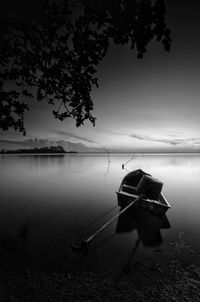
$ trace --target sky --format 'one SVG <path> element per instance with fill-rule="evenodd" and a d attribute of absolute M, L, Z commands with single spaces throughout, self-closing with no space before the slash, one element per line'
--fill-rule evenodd
<path fill-rule="evenodd" d="M 199 16 L 200 6 L 199 1 L 191 0 L 166 0 L 167 12 L 167 23 L 172 32 L 172 47 L 169 53 L 165 52 L 161 44 L 152 41 L 148 47 L 147 52 L 142 60 L 137 59 L 136 51 L 131 51 L 127 46 L 119 46 L 111 45 L 107 54 L 97 68 L 97 76 L 99 80 L 99 88 L 93 88 L 92 95 L 94 103 L 93 115 L 97 118 L 95 127 L 89 122 L 85 122 L 84 126 L 77 128 L 72 120 L 68 119 L 62 122 L 54 118 L 51 112 L 52 108 L 48 104 L 31 100 L 30 106 L 31 110 L 25 115 L 25 125 L 27 132 L 26 138 L 14 131 L 1 131 L 0 145 L 9 149 L 14 141 L 34 140 L 35 138 L 49 140 L 64 140 L 76 143 L 82 143 L 89 147 L 102 148 L 122 152 L 141 152 L 145 151 L 162 152 L 195 152 L 200 150 L 200 98 L 200 20 Z"/>

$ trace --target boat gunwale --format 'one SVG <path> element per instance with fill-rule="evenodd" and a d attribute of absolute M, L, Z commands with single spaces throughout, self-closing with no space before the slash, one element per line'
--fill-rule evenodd
<path fill-rule="evenodd" d="M 152 200 L 148 198 L 147 199 L 143 198 L 143 200 L 148 201 L 150 203 L 154 202 L 152 203 L 165 207 L 169 209 L 171 208 L 171 206 L 164 195 L 162 194 L 164 193 L 160 193 L 160 196 L 158 201 L 156 200 Z M 131 188 L 133 188 L 136 192 L 137 187 L 128 185 L 126 182 L 127 176 L 128 176 L 134 171 L 130 172 L 123 177 L 122 181 L 118 190 L 116 193 L 118 194 L 123 193 L 121 194 L 126 193 L 122 188 L 123 188 L 123 185 L 125 185 Z M 139 197 L 137 196 L 139 195 L 135 194 L 128 193 L 131 198 L 131 195 L 135 198 Z M 150 174 L 146 173 L 146 174 L 151 176 L 152 177 Z M 162 203 L 161 199 L 162 199 L 164 203 Z"/>
<path fill-rule="evenodd" d="M 161 199 L 162 197 L 163 199 L 165 203 L 165 204 L 160 201 L 160 197 L 158 201 L 156 200 L 151 199 L 147 198 L 141 198 L 141 199 L 150 203 L 152 203 L 163 206 L 163 207 L 167 207 L 168 209 L 171 208 L 171 207 L 162 193 L 159 195 L 161 195 Z M 117 193 L 115 194 L 124 194 L 131 198 L 131 197 L 135 199 L 140 196 L 138 195 L 129 193 L 122 191 L 124 190 L 120 190 L 115 192 Z M 135 188 L 137 187 L 132 187 Z"/>

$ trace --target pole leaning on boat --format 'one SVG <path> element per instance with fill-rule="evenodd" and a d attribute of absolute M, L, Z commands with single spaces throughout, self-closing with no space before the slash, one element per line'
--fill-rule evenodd
<path fill-rule="evenodd" d="M 76 253 L 81 253 L 86 254 L 88 251 L 89 246 L 91 243 L 97 236 L 99 234 L 108 226 L 115 220 L 132 206 L 133 206 L 134 203 L 138 202 L 141 197 L 142 196 L 138 196 L 138 197 L 130 202 L 128 206 L 127 206 L 121 211 L 113 217 L 107 222 L 103 225 L 95 232 L 91 235 L 85 240 L 80 243 L 79 245 L 73 244 L 71 246 L 72 251 Z"/>

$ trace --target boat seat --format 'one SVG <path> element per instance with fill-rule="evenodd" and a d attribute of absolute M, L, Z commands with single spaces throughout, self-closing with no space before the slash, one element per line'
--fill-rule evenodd
<path fill-rule="evenodd" d="M 123 187 L 126 187 L 136 190 L 136 187 L 130 185 L 124 184 L 123 183 Z"/>
<path fill-rule="evenodd" d="M 137 195 L 126 192 L 122 191 L 116 193 L 118 194 L 129 197 L 133 198 L 137 198 L 139 196 Z"/>
<path fill-rule="evenodd" d="M 122 188 L 122 191 L 125 192 L 132 194 L 136 194 L 136 187 L 135 187 L 128 185 L 124 184 Z"/>

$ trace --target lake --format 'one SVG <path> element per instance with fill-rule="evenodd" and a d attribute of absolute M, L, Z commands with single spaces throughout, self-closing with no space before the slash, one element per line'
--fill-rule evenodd
<path fill-rule="evenodd" d="M 65 155 L 0 155 L 0 265 L 7 265 L 21 267 L 25 264 L 34 267 L 47 270 L 59 270 L 65 267 L 69 272 L 78 266 L 94 271 L 111 273 L 115 277 L 120 275 L 127 263 L 137 265 L 147 263 L 159 258 L 162 262 L 175 252 L 182 255 L 184 262 L 195 253 L 199 256 L 200 246 L 200 181 L 200 155 L 146 155 L 110 154 L 110 163 L 107 155 L 88 155 L 69 154 Z M 163 193 L 172 207 L 167 211 L 164 223 L 160 228 L 152 231 L 148 226 L 139 228 L 137 223 L 131 222 L 132 227 L 126 228 L 127 218 L 121 220 L 117 219 L 92 242 L 87 256 L 82 259 L 71 251 L 70 244 L 79 243 L 93 233 L 99 227 L 119 212 L 116 193 L 123 178 L 127 173 L 136 169 L 141 169 L 153 175 L 164 183 Z M 188 254 L 183 255 L 188 247 Z M 125 163 L 125 170 L 121 165 Z"/>

